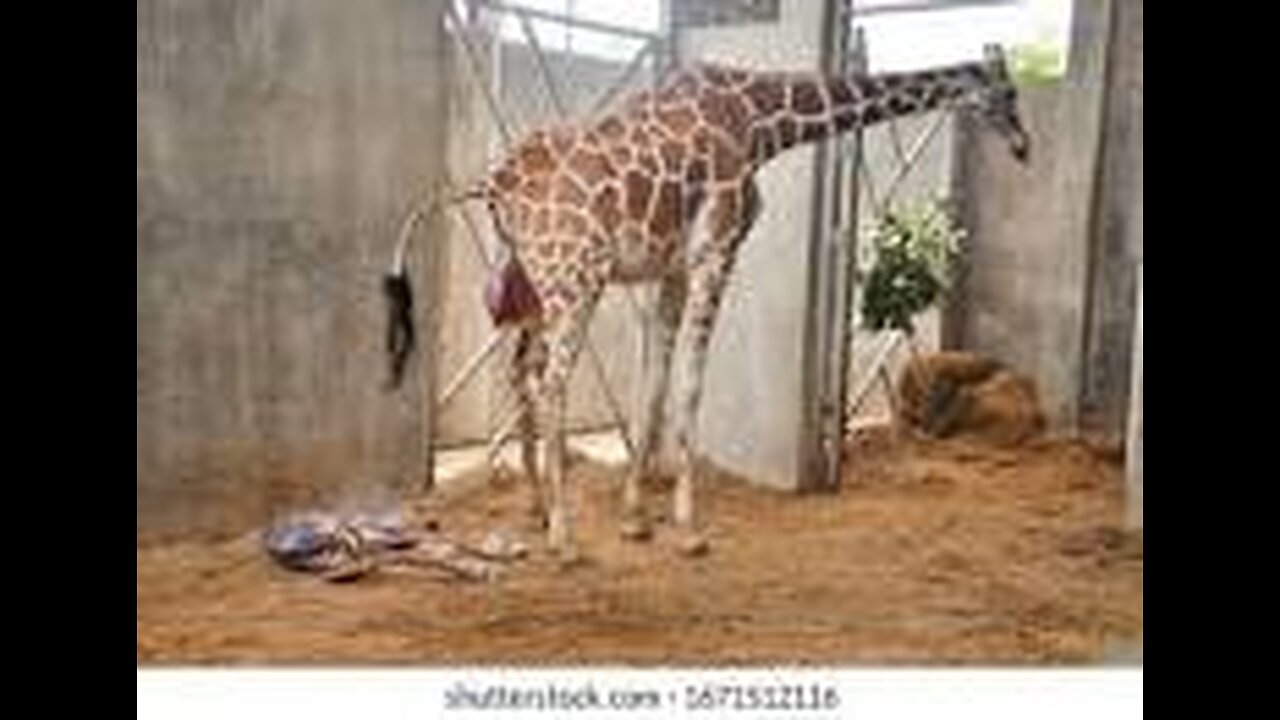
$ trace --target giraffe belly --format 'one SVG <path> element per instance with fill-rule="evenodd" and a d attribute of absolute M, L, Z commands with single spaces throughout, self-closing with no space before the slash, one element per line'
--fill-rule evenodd
<path fill-rule="evenodd" d="M 610 272 L 610 282 L 630 284 L 657 280 L 671 271 L 675 256 L 675 243 L 658 241 L 641 234 L 629 235 L 624 233 L 617 242 Z"/>
<path fill-rule="evenodd" d="M 609 277 L 611 283 L 630 284 L 642 283 L 656 280 L 665 274 L 664 266 L 658 263 L 615 263 Z"/>

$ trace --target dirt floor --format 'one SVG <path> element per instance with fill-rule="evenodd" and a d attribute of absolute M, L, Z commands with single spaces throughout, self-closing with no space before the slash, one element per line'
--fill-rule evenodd
<path fill-rule="evenodd" d="M 639 663 L 931 663 L 1088 663 L 1102 661 L 1117 643 L 1140 642 L 1143 626 L 1143 535 L 1122 529 L 1121 471 L 1115 453 L 1079 442 L 1037 441 L 1012 449 L 969 441 L 896 441 L 884 430 L 863 433 L 850 448 L 850 477 L 838 495 L 790 496 L 749 487 L 738 480 L 712 471 L 700 496 L 714 547 L 708 556 L 692 559 L 677 556 L 666 524 L 649 544 L 626 544 L 616 533 L 618 471 L 583 461 L 572 470 L 581 498 L 580 538 L 588 561 L 571 569 L 556 568 L 532 534 L 533 555 L 496 582 L 481 585 L 382 572 L 345 586 L 279 570 L 263 558 L 257 534 L 230 541 L 139 547 L 137 559 L 137 663 L 165 663 Z M 476 477 L 414 502 L 412 517 L 438 519 L 449 536 L 478 540 L 490 529 L 524 527 L 525 489 L 516 483 L 492 487 Z M 665 511 L 666 491 L 652 492 L 655 512 Z"/>

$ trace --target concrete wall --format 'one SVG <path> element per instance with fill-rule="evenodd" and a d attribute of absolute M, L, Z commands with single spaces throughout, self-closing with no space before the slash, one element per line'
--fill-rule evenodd
<path fill-rule="evenodd" d="M 1090 155 L 1090 148 L 1079 149 L 1064 117 L 1065 92 L 1050 88 L 1022 94 L 1023 121 L 1033 138 L 1033 160 L 1027 167 L 1017 166 L 1002 142 L 989 136 L 970 119 L 963 120 L 957 152 L 962 223 L 969 233 L 956 299 L 950 306 L 959 330 L 948 343 L 989 354 L 1032 376 L 1039 386 L 1042 403 L 1055 425 L 1073 427 L 1077 419 L 1087 271 L 1087 220 L 1089 204 L 1089 169 L 1079 167 Z M 1082 173 L 1083 183 L 1068 181 Z"/>
<path fill-rule="evenodd" d="M 441 3 L 437 0 L 241 0 L 139 0 L 137 22 L 137 473 L 139 535 L 167 530 L 234 529 L 321 495 L 368 501 L 424 477 L 429 419 L 423 411 L 430 384 L 429 364 L 414 365 L 407 391 L 394 396 L 381 393 L 383 315 L 378 285 L 401 213 L 438 171 L 443 121 Z M 418 262 L 419 287 L 430 287 L 429 262 Z"/>
<path fill-rule="evenodd" d="M 1124 432 L 1127 417 L 1135 295 L 1135 269 L 1143 256 L 1143 0 L 1115 2 L 1106 101 L 1105 130 L 1092 239 L 1089 308 L 1085 352 L 1086 362 L 1083 383 L 1082 420 L 1092 427 L 1118 437 Z"/>
<path fill-rule="evenodd" d="M 1051 420 L 1058 428 L 1075 429 L 1081 422 L 1086 377 L 1098 378 L 1096 396 L 1122 418 L 1126 407 L 1130 327 L 1132 310 L 1132 254 L 1135 243 L 1140 258 L 1142 217 L 1141 164 L 1141 1 L 1137 2 L 1137 55 L 1127 34 L 1114 32 L 1111 0 L 1081 0 L 1075 4 L 1069 71 L 1062 84 L 1024 92 L 1023 112 L 1033 138 L 1032 164 L 1021 168 L 1010 160 L 1004 144 L 967 122 L 957 137 L 957 195 L 963 202 L 963 221 L 970 233 L 969 255 L 948 334 L 949 343 L 989 353 L 1034 376 Z M 1096 242 L 1101 208 L 1110 239 Z M 1123 94 L 1126 104 L 1108 106 L 1108 98 Z M 1113 88 L 1117 81 L 1127 85 L 1121 94 Z M 1123 368 L 1122 382 L 1112 377 Z"/>
<path fill-rule="evenodd" d="M 706 386 L 699 423 L 701 447 L 713 461 L 760 484 L 784 488 L 796 488 L 799 478 L 804 328 L 809 270 L 809 229 L 814 170 L 813 147 L 803 147 L 780 156 L 758 174 L 763 201 L 762 213 L 740 253 L 710 349 Z M 682 38 L 681 57 L 687 61 L 698 59 L 759 68 L 780 69 L 817 68 L 819 61 L 822 3 L 801 0 L 782 0 L 779 22 L 689 30 Z"/>
<path fill-rule="evenodd" d="M 813 468 L 806 468 L 805 407 L 805 321 L 809 315 L 815 258 L 810 257 L 812 195 L 816 185 L 814 147 L 801 147 L 778 158 L 759 173 L 764 208 L 740 255 L 713 340 L 699 429 L 702 448 L 713 461 L 759 484 L 797 490 Z M 706 60 L 767 69 L 810 69 L 819 67 L 823 3 L 782 0 L 778 22 L 689 30 L 684 34 L 681 55 L 684 60 Z M 920 199 L 948 191 L 951 174 L 951 123 L 946 124 L 897 193 L 899 200 Z M 897 166 L 893 136 L 887 124 L 870 129 L 865 138 L 866 154 L 881 197 Z M 855 370 L 868 367 L 878 343 L 878 333 L 857 332 L 852 359 Z M 899 139 L 907 145 L 933 121 L 932 116 L 906 119 L 898 125 Z M 937 344 L 937 318 L 929 317 L 922 322 L 921 335 L 927 347 Z M 869 198 L 864 194 L 862 208 L 869 208 Z"/>

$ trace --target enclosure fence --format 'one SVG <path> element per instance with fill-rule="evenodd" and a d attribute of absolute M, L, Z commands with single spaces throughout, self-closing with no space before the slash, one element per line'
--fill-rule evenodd
<path fill-rule="evenodd" d="M 495 32 L 493 20 L 514 19 L 522 41 L 532 57 L 540 88 L 558 120 L 569 120 L 571 112 L 562 80 L 558 77 L 534 23 L 580 29 L 602 36 L 639 44 L 616 76 L 588 105 L 593 115 L 603 109 L 625 89 L 636 84 L 648 69 L 649 78 L 655 81 L 665 67 L 674 61 L 674 45 L 668 34 L 645 31 L 519 5 L 485 0 L 473 0 L 463 13 L 454 3 L 445 3 L 447 25 L 457 49 L 463 81 L 478 90 L 489 120 L 494 124 L 502 150 L 509 150 L 520 132 L 515 111 L 503 101 L 501 81 L 495 73 L 489 72 L 475 38 L 476 32 Z M 505 357 L 513 332 L 494 327 L 485 339 L 442 386 L 433 411 L 438 415 L 446 411 L 494 357 Z M 596 380 L 608 410 L 612 430 L 618 433 L 629 459 L 635 451 L 623 399 L 589 330 L 582 349 L 587 367 Z M 503 249 L 487 242 L 484 230 L 465 203 L 446 208 L 460 221 L 472 255 L 487 272 L 492 272 Z M 521 414 L 516 395 L 508 391 L 498 403 L 497 421 L 489 440 L 488 459 L 491 464 L 515 431 Z M 633 288 L 625 287 L 621 292 L 637 333 L 638 365 L 642 368 L 649 358 L 651 339 L 651 314 Z M 454 195 L 461 184 L 474 179 L 447 178 L 445 186 L 436 190 L 437 197 Z"/>

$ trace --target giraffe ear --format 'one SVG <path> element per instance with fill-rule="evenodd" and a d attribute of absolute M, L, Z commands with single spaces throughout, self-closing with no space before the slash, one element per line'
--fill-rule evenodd
<path fill-rule="evenodd" d="M 1004 65 L 1005 60 L 1005 54 L 1002 48 L 999 44 L 992 43 L 984 44 L 983 51 L 983 57 L 988 63 Z"/>

